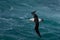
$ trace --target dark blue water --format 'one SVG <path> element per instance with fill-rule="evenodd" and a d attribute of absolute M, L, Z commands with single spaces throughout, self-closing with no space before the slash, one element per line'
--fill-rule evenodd
<path fill-rule="evenodd" d="M 0 40 L 60 40 L 60 0 L 0 0 Z M 35 10 L 37 10 L 36 14 L 40 17 L 38 18 L 43 18 L 44 20 L 44 22 L 40 23 L 39 30 L 41 34 L 42 38 L 38 38 L 40 37 L 35 33 L 34 27 L 34 23 L 29 21 L 29 18 L 32 18 L 31 12 Z"/>

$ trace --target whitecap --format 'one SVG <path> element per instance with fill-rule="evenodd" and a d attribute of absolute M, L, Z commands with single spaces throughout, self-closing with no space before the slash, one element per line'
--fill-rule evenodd
<path fill-rule="evenodd" d="M 12 30 L 14 28 L 11 27 L 9 28 L 0 28 L 0 30 Z"/>
<path fill-rule="evenodd" d="M 19 19 L 24 19 L 24 17 L 19 17 Z"/>
<path fill-rule="evenodd" d="M 32 6 L 26 3 L 21 3 L 21 4 L 32 8 Z"/>
<path fill-rule="evenodd" d="M 0 16 L 0 19 L 8 21 L 9 20 L 14 20 L 12 18 L 6 19 L 8 18 L 1 18 Z"/>

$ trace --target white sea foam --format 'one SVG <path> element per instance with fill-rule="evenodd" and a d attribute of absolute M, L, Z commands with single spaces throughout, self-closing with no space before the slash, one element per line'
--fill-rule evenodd
<path fill-rule="evenodd" d="M 20 19 L 24 19 L 24 17 L 19 17 Z"/>
<path fill-rule="evenodd" d="M 0 19 L 8 21 L 9 20 L 14 20 L 12 18 L 6 19 L 8 18 L 1 18 L 0 16 Z"/>
<path fill-rule="evenodd" d="M 12 30 L 14 28 L 10 27 L 11 28 L 7 27 L 9 28 L 0 28 L 0 30 Z"/>
<path fill-rule="evenodd" d="M 21 3 L 21 4 L 32 8 L 32 6 L 28 5 L 30 4 L 25 3 Z"/>

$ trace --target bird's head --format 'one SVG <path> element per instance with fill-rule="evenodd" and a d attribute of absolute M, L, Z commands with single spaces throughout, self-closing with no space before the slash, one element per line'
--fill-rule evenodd
<path fill-rule="evenodd" d="M 37 11 L 34 11 L 30 14 L 34 15 L 36 12 Z"/>

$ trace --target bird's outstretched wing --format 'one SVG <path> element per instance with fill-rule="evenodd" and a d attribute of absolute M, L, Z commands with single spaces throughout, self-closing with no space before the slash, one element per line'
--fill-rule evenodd
<path fill-rule="evenodd" d="M 41 37 L 41 36 L 38 29 L 39 27 L 39 20 L 37 15 L 36 13 L 35 15 L 36 11 L 33 11 L 32 14 L 34 18 L 35 26 L 35 30 L 37 34 Z"/>
<path fill-rule="evenodd" d="M 37 26 L 35 26 L 35 30 L 39 37 L 41 37 L 39 30 Z"/>

